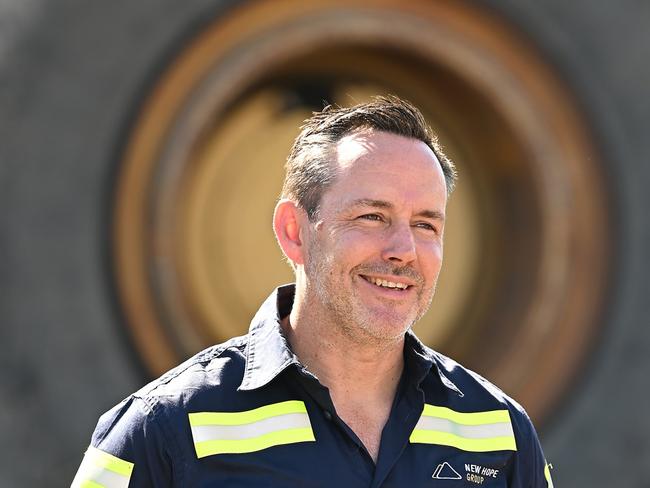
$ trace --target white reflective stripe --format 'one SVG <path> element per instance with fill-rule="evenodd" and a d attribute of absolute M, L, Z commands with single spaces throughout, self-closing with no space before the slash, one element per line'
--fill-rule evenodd
<path fill-rule="evenodd" d="M 96 473 L 94 473 L 92 477 L 88 477 L 82 480 L 84 483 L 91 482 L 95 483 L 105 488 L 127 488 L 129 483 L 129 479 L 123 476 L 112 472 L 107 470 L 103 470 Z M 79 486 L 83 487 L 83 484 Z"/>
<path fill-rule="evenodd" d="M 453 434 L 466 438 L 474 439 L 478 439 L 498 437 L 508 437 L 515 436 L 510 422 L 496 423 L 478 425 L 465 425 L 446 419 L 434 417 L 428 417 L 422 416 L 416 425 L 414 430 L 431 430 Z"/>
<path fill-rule="evenodd" d="M 194 441 L 196 443 L 213 440 L 237 440 L 258 437 L 268 433 L 290 429 L 303 428 L 310 428 L 311 426 L 308 414 L 304 413 L 293 413 L 268 418 L 258 421 L 246 424 L 238 425 L 204 425 L 191 427 Z"/>
<path fill-rule="evenodd" d="M 458 412 L 447 407 L 425 404 L 420 418 L 409 439 L 410 443 L 441 445 L 447 446 L 470 452 L 486 452 L 507 450 L 516 452 L 517 446 L 508 410 L 497 410 L 473 412 Z"/>
<path fill-rule="evenodd" d="M 71 488 L 101 487 L 106 488 L 128 488 L 130 477 L 129 465 L 132 469 L 133 464 L 119 459 L 105 452 L 90 446 L 87 451 L 72 483 Z M 126 465 L 127 469 L 120 469 L 116 471 L 113 464 L 118 463 L 124 468 Z M 111 463 L 110 458 L 114 459 L 116 463 Z"/>

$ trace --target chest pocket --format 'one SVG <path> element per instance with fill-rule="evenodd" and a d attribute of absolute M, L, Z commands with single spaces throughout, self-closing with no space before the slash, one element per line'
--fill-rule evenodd
<path fill-rule="evenodd" d="M 198 412 L 189 414 L 189 421 L 197 458 L 220 454 L 233 454 L 255 452 L 275 446 L 304 442 L 313 442 L 315 439 L 308 414 L 304 402 L 293 400 L 263 406 L 252 410 L 237 412 Z"/>

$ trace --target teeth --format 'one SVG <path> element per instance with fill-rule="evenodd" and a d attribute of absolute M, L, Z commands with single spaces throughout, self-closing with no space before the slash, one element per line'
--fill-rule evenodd
<path fill-rule="evenodd" d="M 408 285 L 401 283 L 397 283 L 377 278 L 370 278 L 370 280 L 374 285 L 390 288 L 406 289 Z"/>

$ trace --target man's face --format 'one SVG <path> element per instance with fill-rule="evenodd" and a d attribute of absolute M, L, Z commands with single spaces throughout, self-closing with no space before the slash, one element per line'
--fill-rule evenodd
<path fill-rule="evenodd" d="M 352 338 L 367 342 L 400 339 L 406 330 L 425 313 L 431 302 L 442 261 L 444 220 L 447 195 L 443 173 L 435 155 L 423 142 L 384 132 L 366 130 L 344 137 L 337 145 L 334 152 L 339 169 L 337 179 L 322 197 L 317 222 L 308 226 L 303 236 L 305 247 L 305 272 L 307 280 L 307 296 L 316 300 L 327 320 Z"/>

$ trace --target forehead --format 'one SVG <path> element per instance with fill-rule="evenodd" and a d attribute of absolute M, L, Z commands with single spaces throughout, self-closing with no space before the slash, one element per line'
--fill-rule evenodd
<path fill-rule="evenodd" d="M 335 147 L 334 157 L 337 168 L 337 178 L 326 194 L 333 194 L 341 202 L 349 199 L 364 198 L 387 199 L 407 203 L 425 203 L 429 206 L 445 207 L 446 199 L 446 188 L 441 166 L 432 150 L 423 142 L 419 140 L 381 131 L 363 130 L 349 135 L 341 139 Z"/>

